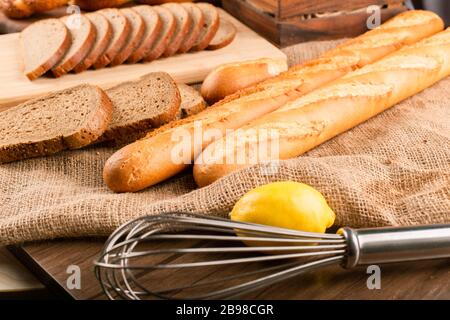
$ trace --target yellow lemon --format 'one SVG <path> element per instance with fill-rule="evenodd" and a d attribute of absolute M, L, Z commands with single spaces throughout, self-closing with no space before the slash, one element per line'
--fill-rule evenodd
<path fill-rule="evenodd" d="M 335 218 L 335 214 L 329 206 L 321 193 L 312 187 L 306 184 L 289 181 L 271 183 L 255 188 L 244 195 L 235 205 L 230 214 L 230 218 L 235 221 L 248 222 L 303 231 L 312 232 L 325 232 L 325 230 L 333 225 Z"/>

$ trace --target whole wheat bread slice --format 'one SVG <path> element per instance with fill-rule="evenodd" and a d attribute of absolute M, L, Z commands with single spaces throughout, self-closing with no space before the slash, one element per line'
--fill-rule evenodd
<path fill-rule="evenodd" d="M 80 85 L 75 87 L 67 89 L 39 98 L 28 101 L 2 112 L 2 117 L 0 123 L 0 163 L 10 162 L 27 158 L 49 155 L 67 149 L 75 149 L 83 147 L 92 143 L 104 132 L 112 116 L 112 104 L 108 97 L 100 88 L 90 85 Z"/>
<path fill-rule="evenodd" d="M 236 27 L 229 21 L 225 18 L 221 17 L 220 24 L 219 28 L 215 35 L 207 47 L 208 50 L 216 50 L 224 47 L 231 43 L 234 39 L 236 35 L 237 31 Z"/>
<path fill-rule="evenodd" d="M 97 12 L 93 12 L 85 15 L 92 23 L 96 30 L 96 38 L 94 43 L 90 51 L 87 55 L 73 70 L 76 74 L 86 70 L 92 66 L 97 60 L 105 51 L 109 44 L 112 38 L 112 29 L 111 25 L 107 19 L 101 14 Z"/>
<path fill-rule="evenodd" d="M 189 51 L 197 40 L 200 35 L 204 22 L 204 16 L 202 10 L 193 3 L 180 3 L 188 12 L 191 18 L 192 23 L 187 33 L 186 38 L 182 42 L 180 47 L 178 51 L 180 53 L 184 53 Z"/>
<path fill-rule="evenodd" d="M 146 26 L 145 25 L 143 17 L 134 10 L 130 8 L 125 8 L 120 10 L 130 23 L 131 30 L 127 40 L 124 46 L 120 52 L 116 56 L 112 61 L 110 65 L 113 66 L 119 65 L 126 61 L 129 57 L 135 50 L 140 44 L 143 38 Z"/>
<path fill-rule="evenodd" d="M 143 61 L 152 61 L 160 57 L 164 53 L 175 30 L 176 26 L 175 18 L 173 14 L 167 8 L 160 6 L 156 6 L 152 8 L 158 13 L 162 23 L 162 27 L 152 47 L 145 57 Z"/>
<path fill-rule="evenodd" d="M 97 60 L 93 65 L 95 69 L 103 68 L 109 64 L 113 60 L 123 47 L 125 44 L 129 34 L 131 31 L 130 23 L 126 17 L 118 9 L 109 9 L 105 9 L 97 11 L 106 17 L 112 26 L 113 34 L 112 38 L 106 50 Z"/>
<path fill-rule="evenodd" d="M 192 21 L 190 16 L 188 12 L 184 7 L 177 3 L 167 3 L 162 6 L 166 8 L 173 14 L 175 18 L 176 24 L 175 30 L 163 55 L 166 57 L 174 55 L 179 49 L 183 41 L 185 41 L 186 37 L 191 25 Z"/>
<path fill-rule="evenodd" d="M 196 114 L 204 110 L 207 106 L 207 104 L 201 95 L 200 92 L 188 85 L 179 82 L 178 87 L 181 98 L 181 103 L 179 115 L 179 118 L 185 118 L 192 115 Z"/>
<path fill-rule="evenodd" d="M 197 3 L 196 5 L 202 10 L 205 20 L 201 32 L 192 49 L 190 50 L 199 51 L 206 49 L 209 44 L 214 37 L 219 27 L 220 23 L 220 17 L 217 9 L 213 5 L 206 3 Z"/>
<path fill-rule="evenodd" d="M 55 77 L 59 77 L 69 72 L 79 64 L 87 55 L 95 43 L 96 35 L 96 30 L 89 19 L 83 15 L 78 14 L 66 16 L 61 18 L 61 20 L 69 30 L 71 35 L 72 41 L 71 46 L 59 63 L 58 63 L 52 68 L 52 72 Z"/>
<path fill-rule="evenodd" d="M 49 70 L 58 63 L 68 50 L 71 44 L 71 37 L 69 32 L 65 25 L 58 19 L 47 19 L 33 23 L 22 31 L 20 35 L 25 75 L 31 80 L 38 78 Z"/>
<path fill-rule="evenodd" d="M 127 62 L 132 63 L 138 62 L 144 58 L 151 48 L 161 29 L 162 23 L 160 18 L 156 11 L 152 9 L 152 7 L 145 5 L 137 6 L 131 8 L 135 11 L 144 18 L 145 28 L 144 34 L 140 43 L 128 59 Z"/>
<path fill-rule="evenodd" d="M 114 144 L 121 144 L 128 143 L 143 137 L 152 129 L 160 126 L 176 118 L 180 106 L 181 100 L 177 85 L 168 73 L 162 72 L 157 72 L 145 75 L 137 80 L 120 84 L 106 91 L 113 104 L 113 117 L 106 131 L 99 141 L 113 141 Z"/>

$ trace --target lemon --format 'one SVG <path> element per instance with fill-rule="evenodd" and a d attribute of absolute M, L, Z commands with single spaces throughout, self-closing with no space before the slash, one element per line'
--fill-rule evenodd
<path fill-rule="evenodd" d="M 255 188 L 244 195 L 235 205 L 230 214 L 230 218 L 235 221 L 248 222 L 310 232 L 325 232 L 325 230 L 333 225 L 335 218 L 335 214 L 329 206 L 321 193 L 312 187 L 306 184 L 289 181 L 282 181 L 268 184 Z"/>

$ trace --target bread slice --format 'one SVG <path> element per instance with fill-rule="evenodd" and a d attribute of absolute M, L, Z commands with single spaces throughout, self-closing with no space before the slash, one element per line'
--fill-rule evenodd
<path fill-rule="evenodd" d="M 155 6 L 154 9 L 158 14 L 161 20 L 162 26 L 160 31 L 155 41 L 150 50 L 145 57 L 143 61 L 152 61 L 160 57 L 164 53 L 175 30 L 176 26 L 175 18 L 173 14 L 166 8 L 161 6 Z"/>
<path fill-rule="evenodd" d="M 224 47 L 231 43 L 234 39 L 236 35 L 237 31 L 236 27 L 229 21 L 225 18 L 221 17 L 220 21 L 220 25 L 218 30 L 213 38 L 207 47 L 208 50 L 216 50 Z"/>
<path fill-rule="evenodd" d="M 130 23 L 126 17 L 117 9 L 104 9 L 97 11 L 106 17 L 110 23 L 112 27 L 113 35 L 111 40 L 106 50 L 97 60 L 93 65 L 95 69 L 103 68 L 109 64 L 121 50 L 125 44 L 129 34 L 131 31 Z"/>
<path fill-rule="evenodd" d="M 96 30 L 96 38 L 94 43 L 90 51 L 87 55 L 73 70 L 76 74 L 86 70 L 90 68 L 105 51 L 109 44 L 112 38 L 112 29 L 111 25 L 107 19 L 101 14 L 96 12 L 92 12 L 85 15 L 92 23 Z"/>
<path fill-rule="evenodd" d="M 188 12 L 191 18 L 192 22 L 188 31 L 186 37 L 182 42 L 180 47 L 178 51 L 180 53 L 184 53 L 189 51 L 197 40 L 201 32 L 204 22 L 204 17 L 203 13 L 195 4 L 191 3 L 180 3 Z"/>
<path fill-rule="evenodd" d="M 69 72 L 79 64 L 87 55 L 95 43 L 96 35 L 96 30 L 88 18 L 80 14 L 64 16 L 61 20 L 69 30 L 72 38 L 72 43 L 69 49 L 59 63 L 52 68 L 52 72 L 55 77 L 59 77 Z"/>
<path fill-rule="evenodd" d="M 134 10 L 130 8 L 121 9 L 122 14 L 123 13 L 130 23 L 131 31 L 125 44 L 121 51 L 120 51 L 112 61 L 110 65 L 113 66 L 119 65 L 128 59 L 130 55 L 134 52 L 137 47 L 141 42 L 145 31 L 145 26 L 144 19 Z"/>
<path fill-rule="evenodd" d="M 152 129 L 160 126 L 176 118 L 180 106 L 181 100 L 177 85 L 168 73 L 163 72 L 149 73 L 135 81 L 127 82 L 118 85 L 108 90 L 107 93 L 113 104 L 113 117 L 106 131 L 99 141 L 112 141 L 116 144 L 121 144 L 128 143 L 143 137 Z"/>
<path fill-rule="evenodd" d="M 31 80 L 38 78 L 49 70 L 58 63 L 68 50 L 71 44 L 71 37 L 69 32 L 64 23 L 57 19 L 48 19 L 35 22 L 23 30 L 20 35 L 24 65 L 24 74 Z"/>
<path fill-rule="evenodd" d="M 182 83 L 181 82 L 178 86 L 181 98 L 180 114 L 180 118 L 185 118 L 192 115 L 196 114 L 204 110 L 207 106 L 207 104 L 199 92 L 190 86 Z"/>
<path fill-rule="evenodd" d="M 108 97 L 100 88 L 90 85 L 80 85 L 39 98 L 28 101 L 2 112 L 2 117 L 0 123 L 0 163 L 10 162 L 27 158 L 49 155 L 67 149 L 77 149 L 90 144 L 98 138 L 105 130 L 112 117 L 112 104 Z"/>
<path fill-rule="evenodd" d="M 177 3 L 167 3 L 162 6 L 166 8 L 173 14 L 175 18 L 176 24 L 175 30 L 163 55 L 166 57 L 174 55 L 179 49 L 183 41 L 184 41 L 189 30 L 192 22 L 191 18 L 188 12 L 184 7 Z"/>
<path fill-rule="evenodd" d="M 145 5 L 136 6 L 131 9 L 135 10 L 144 19 L 145 27 L 145 31 L 140 43 L 128 59 L 127 62 L 132 63 L 138 62 L 144 58 L 151 48 L 161 29 L 162 23 L 160 18 L 156 11 L 152 9 L 152 7 Z"/>
<path fill-rule="evenodd" d="M 197 6 L 201 9 L 205 19 L 201 32 L 192 49 L 190 50 L 199 51 L 206 49 L 209 44 L 215 35 L 219 27 L 220 23 L 220 17 L 217 9 L 213 5 L 206 3 L 198 3 Z"/>

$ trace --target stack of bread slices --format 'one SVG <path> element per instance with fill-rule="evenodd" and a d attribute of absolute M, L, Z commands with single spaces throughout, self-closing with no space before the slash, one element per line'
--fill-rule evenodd
<path fill-rule="evenodd" d="M 229 45 L 236 35 L 236 29 L 231 23 L 220 16 L 217 8 L 210 4 L 204 3 L 167 3 L 160 6 L 142 5 L 120 9 L 113 8 L 105 9 L 86 14 L 74 14 L 58 19 L 41 20 L 24 29 L 21 34 L 25 75 L 32 81 L 50 70 L 56 78 L 73 71 L 78 73 L 91 68 L 97 69 L 126 63 L 149 62 L 159 58 L 171 56 L 176 54 L 207 49 L 214 50 Z"/>
<path fill-rule="evenodd" d="M 206 108 L 206 104 L 199 92 L 185 84 L 176 84 L 169 74 L 162 72 L 153 72 L 133 81 L 123 83 L 104 91 L 96 86 L 84 84 L 46 95 L 42 97 L 30 100 L 2 112 L 2 119 L 0 123 L 0 163 L 53 154 L 66 149 L 76 149 L 99 143 L 107 143 L 108 146 L 129 143 L 144 136 L 150 131 L 175 119 L 179 119 L 199 112 Z"/>

